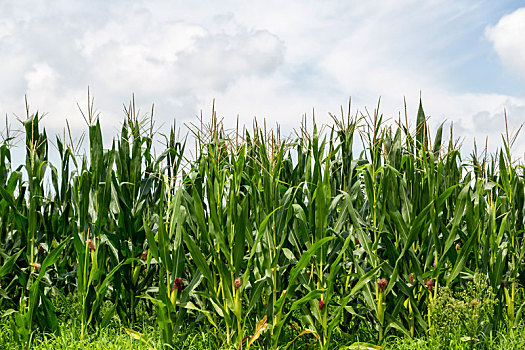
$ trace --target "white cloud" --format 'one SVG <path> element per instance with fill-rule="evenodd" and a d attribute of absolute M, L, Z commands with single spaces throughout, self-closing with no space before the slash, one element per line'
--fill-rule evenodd
<path fill-rule="evenodd" d="M 525 6 L 509 14 L 502 17 L 496 25 L 487 27 L 485 32 L 486 36 L 492 43 L 496 52 L 504 65 L 513 70 L 525 78 Z"/>
<path fill-rule="evenodd" d="M 76 104 L 85 105 L 87 86 L 91 86 L 107 142 L 118 126 L 122 116 L 121 107 L 135 91 L 137 104 L 148 112 L 150 103 L 155 103 L 157 125 L 170 125 L 175 117 L 180 125 L 194 118 L 201 108 L 208 117 L 214 97 L 218 112 L 230 126 L 234 126 L 237 114 L 243 124 L 251 125 L 252 117 L 267 118 L 269 126 L 279 121 L 285 131 L 298 126 L 304 113 L 309 114 L 315 108 L 317 122 L 331 122 L 327 112 L 338 113 L 340 104 L 345 105 L 351 95 L 354 108 L 372 110 L 381 96 L 381 109 L 387 118 L 395 118 L 403 108 L 403 96 L 407 97 L 409 118 L 414 119 L 421 90 L 426 113 L 432 115 L 431 124 L 436 125 L 445 119 L 452 121 L 467 135 L 476 135 L 481 139 L 486 134 L 499 145 L 498 119 L 506 107 L 511 123 L 525 118 L 524 99 L 491 90 L 490 81 L 486 81 L 486 94 L 454 89 L 454 80 L 467 60 L 477 60 L 471 50 L 457 50 L 465 45 L 476 45 L 471 39 L 482 37 L 493 2 L 443 0 L 421 3 L 413 0 L 352 3 L 289 1 L 222 2 L 220 7 L 214 2 L 154 1 L 121 1 L 84 3 L 35 1 L 32 5 L 5 2 L 0 4 L 0 113 L 24 115 L 23 95 L 28 94 L 30 105 L 49 114 L 44 120 L 49 135 L 63 129 L 67 117 L 74 130 L 86 130 Z M 485 31 L 504 62 L 514 42 L 507 38 L 521 24 L 515 18 L 516 11 Z M 525 59 L 521 56 L 508 63 L 515 70 Z"/>
<path fill-rule="evenodd" d="M 0 87 L 0 108 L 8 114 L 12 123 L 17 124 L 11 113 L 24 116 L 23 96 L 27 93 L 31 106 L 48 113 L 43 122 L 54 133 L 65 127 L 64 119 L 68 118 L 74 131 L 85 130 L 85 124 L 76 106 L 77 101 L 84 107 L 87 86 L 90 86 L 102 118 L 101 123 L 106 127 L 108 139 L 118 126 L 122 114 L 119 107 L 135 93 L 138 101 L 156 104 L 158 122 L 170 124 L 173 118 L 192 120 L 201 106 L 198 101 L 209 101 L 240 79 L 253 76 L 262 79 L 271 74 L 282 64 L 286 48 L 279 38 L 267 30 L 248 27 L 237 22 L 231 13 L 211 16 L 210 22 L 188 19 L 178 12 L 166 19 L 163 14 L 155 14 L 144 4 L 137 3 L 126 9 L 126 16 L 120 16 L 123 4 L 116 1 L 114 5 L 95 3 L 96 10 L 77 8 L 78 12 L 86 10 L 84 17 L 74 20 L 80 14 L 63 2 L 39 12 L 25 11 L 6 4 L 0 14 L 0 57 L 4 63 L 0 68 L 5 83 Z"/>
<path fill-rule="evenodd" d="M 57 72 L 45 62 L 37 62 L 33 64 L 32 69 L 26 73 L 24 77 L 27 83 L 28 91 L 37 90 L 46 88 L 50 86 L 55 87 L 56 83 L 57 76 Z"/>

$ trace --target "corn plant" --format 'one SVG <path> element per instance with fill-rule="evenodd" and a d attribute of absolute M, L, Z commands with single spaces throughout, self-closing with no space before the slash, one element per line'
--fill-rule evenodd
<path fill-rule="evenodd" d="M 268 348 L 290 348 L 298 337 L 310 337 L 322 350 L 332 347 L 334 335 L 349 343 L 356 341 L 356 333 L 365 328 L 374 334 L 367 340 L 382 345 L 388 336 L 437 336 L 441 329 L 435 318 L 440 291 L 468 289 L 474 276 L 486 274 L 494 299 L 494 313 L 484 321 L 484 336 L 507 330 L 511 336 L 522 319 L 525 251 L 524 166 L 514 161 L 511 150 L 517 135 L 504 132 L 501 149 L 493 154 L 473 152 L 466 158 L 455 142 L 452 127 L 447 141 L 442 123 L 432 134 L 421 101 L 412 127 L 408 116 L 389 122 L 377 109 L 370 115 L 341 111 L 341 116 L 332 116 L 333 125 L 322 126 L 306 121 L 288 137 L 281 137 L 280 128 L 270 129 L 254 120 L 253 128 L 227 130 L 213 109 L 210 121 L 190 124 L 190 137 L 179 143 L 174 126 L 165 136 L 154 130 L 153 115 L 141 116 L 133 100 L 125 109 L 121 131 L 109 145 L 104 145 L 99 118 L 88 95 L 86 146 L 63 135 L 51 143 L 39 128 L 40 115 L 29 115 L 23 124 L 26 152 L 25 163 L 17 165 L 11 154 L 14 139 L 8 128 L 0 149 L 0 309 L 11 316 L 13 329 L 21 344 L 29 345 L 37 330 L 58 331 L 53 301 L 57 294 L 78 296 L 81 336 L 85 337 L 117 316 L 136 337 L 137 306 L 141 302 L 149 313 L 155 309 L 163 347 L 174 347 L 198 326 L 207 326 L 216 347 L 250 348 L 258 343 Z M 48 162 L 52 143 L 59 153 L 59 164 Z M 166 141 L 157 158 L 154 142 L 161 135 Z M 185 145 L 192 137 L 195 141 L 195 152 Z M 102 305 L 107 303 L 109 312 L 102 315 Z"/>

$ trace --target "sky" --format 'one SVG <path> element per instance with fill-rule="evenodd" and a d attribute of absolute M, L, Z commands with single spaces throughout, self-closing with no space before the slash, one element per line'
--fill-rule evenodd
<path fill-rule="evenodd" d="M 32 113 L 46 114 L 42 121 L 49 135 L 62 134 L 67 120 L 75 136 L 88 130 L 77 105 L 86 110 L 88 86 L 103 128 L 106 145 L 118 131 L 124 116 L 123 109 L 134 94 L 137 107 L 145 114 L 155 105 L 154 119 L 159 132 L 167 131 L 175 119 L 184 134 L 184 125 L 196 121 L 201 112 L 205 120 L 210 117 L 213 101 L 218 115 L 228 127 L 235 127 L 237 118 L 241 124 L 251 125 L 254 116 L 272 126 L 278 123 L 285 134 L 298 127 L 304 115 L 311 119 L 313 112 L 318 123 L 331 123 L 330 113 L 337 114 L 352 101 L 352 113 L 373 113 L 380 99 L 379 111 L 391 122 L 404 114 L 404 102 L 406 98 L 408 116 L 414 123 L 420 95 L 432 130 L 444 121 L 447 128 L 453 123 L 455 136 L 460 137 L 465 149 L 472 149 L 474 139 L 483 147 L 487 136 L 490 150 L 501 146 L 501 135 L 505 130 L 504 115 L 506 111 L 510 131 L 517 128 L 525 119 L 525 9 L 522 1 L 445 0 L 323 1 L 172 1 L 168 0 L 134 1 L 127 0 L 43 1 L 0 1 L 0 115 L 4 115 L 13 129 L 17 129 L 25 115 L 25 95 Z M 525 152 L 525 131 L 516 141 L 513 150 L 521 157 Z"/>

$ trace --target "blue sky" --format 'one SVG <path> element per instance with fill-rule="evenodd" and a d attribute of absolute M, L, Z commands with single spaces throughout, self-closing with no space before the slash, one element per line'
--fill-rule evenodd
<path fill-rule="evenodd" d="M 381 1 L 223 1 L 197 1 L 189 2 L 164 0 L 142 1 L 42 1 L 0 2 L 0 111 L 16 129 L 20 125 L 16 118 L 24 115 L 24 95 L 27 94 L 32 111 L 48 113 L 42 122 L 51 134 L 63 131 L 66 118 L 77 135 L 87 129 L 76 104 L 85 105 L 89 85 L 109 143 L 123 116 L 122 109 L 134 92 L 139 106 L 146 113 L 155 102 L 155 120 L 162 131 L 176 119 L 179 126 L 194 120 L 201 110 L 209 118 L 212 100 L 227 126 L 234 126 L 238 115 L 240 122 L 251 126 L 252 117 L 265 118 L 270 126 L 279 123 L 286 132 L 298 127 L 303 115 L 311 116 L 314 108 L 317 122 L 330 123 L 329 111 L 336 114 L 351 96 L 353 111 L 372 111 L 381 96 L 381 111 L 387 118 L 396 119 L 403 110 L 403 98 L 407 99 L 409 118 L 414 119 L 420 93 L 431 125 L 454 122 L 457 136 L 464 137 L 464 147 L 471 148 L 473 137 L 480 141 L 488 137 L 491 150 L 499 146 L 503 123 L 503 110 L 507 110 L 511 128 L 517 128 L 525 119 L 525 7 L 522 1 L 385 0 Z M 519 155 L 525 153 L 525 133 L 514 146 Z"/>
<path fill-rule="evenodd" d="M 491 43 L 484 34 L 487 25 L 496 25 L 503 16 L 510 14 L 525 4 L 521 1 L 481 1 L 479 7 L 480 19 L 474 19 L 469 28 L 465 28 L 465 35 L 459 37 L 457 41 L 451 44 L 450 49 L 446 51 L 446 55 L 451 58 L 460 58 L 460 63 L 453 68 L 448 76 L 452 88 L 461 91 L 467 90 L 482 93 L 496 93 L 512 95 L 525 95 L 525 83 L 522 77 L 516 76 L 515 72 L 502 65 Z M 461 25 L 461 18 L 458 17 L 459 25 Z"/>

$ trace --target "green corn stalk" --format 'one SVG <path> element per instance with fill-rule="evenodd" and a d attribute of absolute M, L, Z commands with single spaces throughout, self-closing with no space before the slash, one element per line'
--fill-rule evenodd
<path fill-rule="evenodd" d="M 102 305 L 105 300 L 106 293 L 113 276 L 122 265 L 132 263 L 131 259 L 121 263 L 116 266 L 108 273 L 104 275 L 104 268 L 99 264 L 104 264 L 106 261 L 101 244 L 88 238 L 89 234 L 82 238 L 80 234 L 76 234 L 73 238 L 77 259 L 78 266 L 77 273 L 77 290 L 81 306 L 80 318 L 81 324 L 81 331 L 80 338 L 84 339 L 89 326 L 94 326 L 103 328 L 109 323 L 115 312 L 116 306 L 115 304 L 100 318 L 100 312 Z"/>
<path fill-rule="evenodd" d="M 36 268 L 34 273 L 36 276 L 28 290 L 28 295 L 22 295 L 19 302 L 19 309 L 12 312 L 13 316 L 11 320 L 11 328 L 16 342 L 23 347 L 29 349 L 31 344 L 31 339 L 35 324 L 44 329 L 46 328 L 53 332 L 58 331 L 58 320 L 53 305 L 43 289 L 41 283 L 47 272 L 48 268 L 52 266 L 59 259 L 63 249 L 69 240 L 65 240 L 49 253 L 38 268 Z"/>

